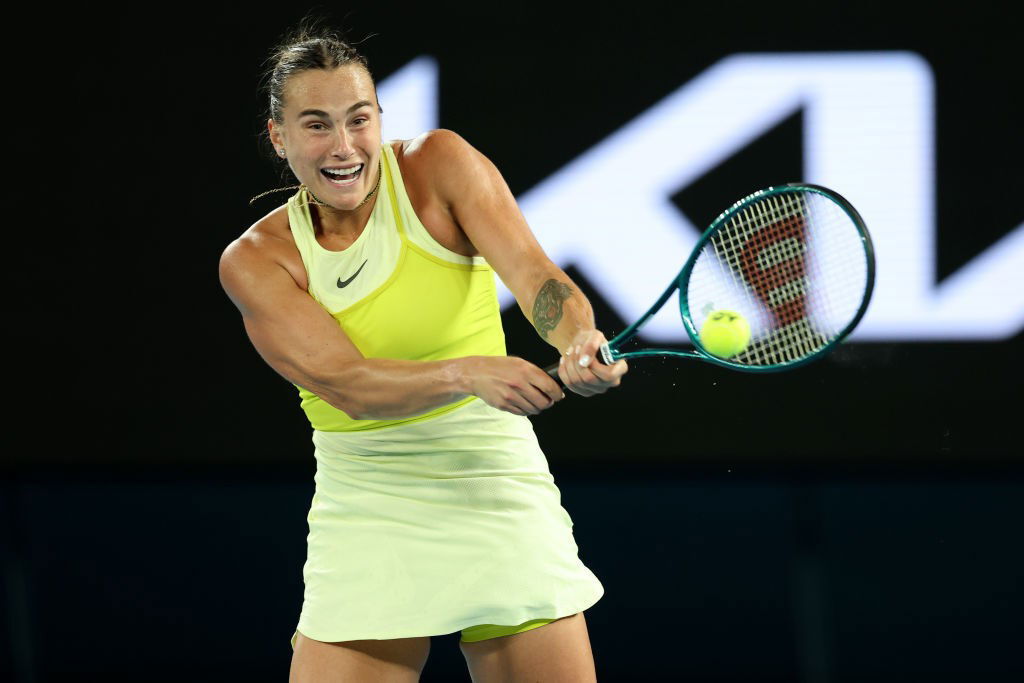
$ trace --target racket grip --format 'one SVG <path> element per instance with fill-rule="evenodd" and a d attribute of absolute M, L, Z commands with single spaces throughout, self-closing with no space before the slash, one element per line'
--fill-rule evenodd
<path fill-rule="evenodd" d="M 598 352 L 592 362 L 599 362 L 607 365 L 614 362 L 610 348 L 607 342 L 600 346 Z M 564 384 L 559 376 L 558 371 L 560 363 L 556 362 L 544 368 L 544 371 L 564 388 Z"/>
<path fill-rule="evenodd" d="M 558 374 L 559 363 L 554 363 L 544 368 L 544 371 L 564 388 L 564 384 L 562 383 L 560 378 Z"/>

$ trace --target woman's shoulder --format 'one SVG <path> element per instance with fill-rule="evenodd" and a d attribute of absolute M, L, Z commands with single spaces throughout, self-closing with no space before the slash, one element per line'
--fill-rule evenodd
<path fill-rule="evenodd" d="M 427 170 L 436 165 L 441 165 L 452 160 L 453 156 L 473 150 L 468 142 L 457 133 L 448 129 L 433 129 L 424 132 L 414 138 L 406 140 L 392 140 L 388 142 L 400 163 L 409 163 L 414 171 Z"/>
<path fill-rule="evenodd" d="M 478 255 L 478 251 L 466 235 L 455 218 L 451 203 L 446 201 L 439 190 L 439 179 L 455 172 L 453 159 L 460 145 L 469 146 L 456 133 L 445 129 L 434 129 L 409 140 L 390 141 L 398 163 L 405 192 L 417 217 L 433 240 L 454 253 L 469 257 Z"/>
<path fill-rule="evenodd" d="M 406 190 L 417 211 L 437 203 L 447 206 L 450 202 L 443 198 L 442 186 L 456 184 L 464 193 L 476 180 L 483 156 L 458 134 L 448 129 L 432 129 L 412 139 L 391 141 Z"/>
<path fill-rule="evenodd" d="M 241 239 L 245 239 L 260 247 L 274 249 L 289 245 L 294 247 L 294 240 L 290 232 L 287 204 L 283 204 L 271 211 L 255 222 L 241 235 Z"/>
<path fill-rule="evenodd" d="M 287 203 L 276 208 L 255 222 L 240 235 L 228 248 L 246 252 L 255 257 L 275 261 L 288 270 L 300 287 L 305 288 L 306 273 L 289 227 Z"/>

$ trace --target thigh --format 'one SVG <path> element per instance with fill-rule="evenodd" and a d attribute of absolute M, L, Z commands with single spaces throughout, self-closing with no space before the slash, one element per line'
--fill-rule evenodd
<path fill-rule="evenodd" d="M 511 683 L 528 680 L 543 683 L 596 683 L 595 666 L 584 615 L 580 612 L 526 632 L 469 643 L 461 642 L 460 647 L 466 659 L 473 683 Z"/>
<path fill-rule="evenodd" d="M 372 681 L 376 683 L 414 683 L 418 681 L 430 650 L 430 637 L 421 637 L 386 640 L 361 640 L 330 643 L 310 639 L 299 633 L 296 639 L 288 683 L 330 683 L 346 681 Z"/>

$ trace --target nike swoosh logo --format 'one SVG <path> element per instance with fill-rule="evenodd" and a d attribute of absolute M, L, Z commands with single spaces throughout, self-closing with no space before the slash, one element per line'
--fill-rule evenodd
<path fill-rule="evenodd" d="M 356 272 L 356 273 L 346 280 L 343 281 L 339 276 L 337 283 L 337 288 L 344 288 L 349 284 L 357 277 L 359 273 L 366 264 L 367 260 L 364 260 L 364 262 Z"/>

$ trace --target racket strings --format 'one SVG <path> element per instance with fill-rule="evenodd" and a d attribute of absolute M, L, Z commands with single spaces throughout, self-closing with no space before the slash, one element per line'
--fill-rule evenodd
<path fill-rule="evenodd" d="M 686 293 L 694 324 L 699 330 L 707 316 L 714 310 L 734 310 L 742 314 L 751 326 L 752 338 L 746 349 L 728 360 L 743 365 L 778 365 L 794 362 L 818 352 L 840 335 L 858 311 L 867 283 L 866 259 L 857 226 L 839 205 L 823 195 L 802 189 L 773 194 L 747 203 L 718 227 L 694 263 Z"/>

